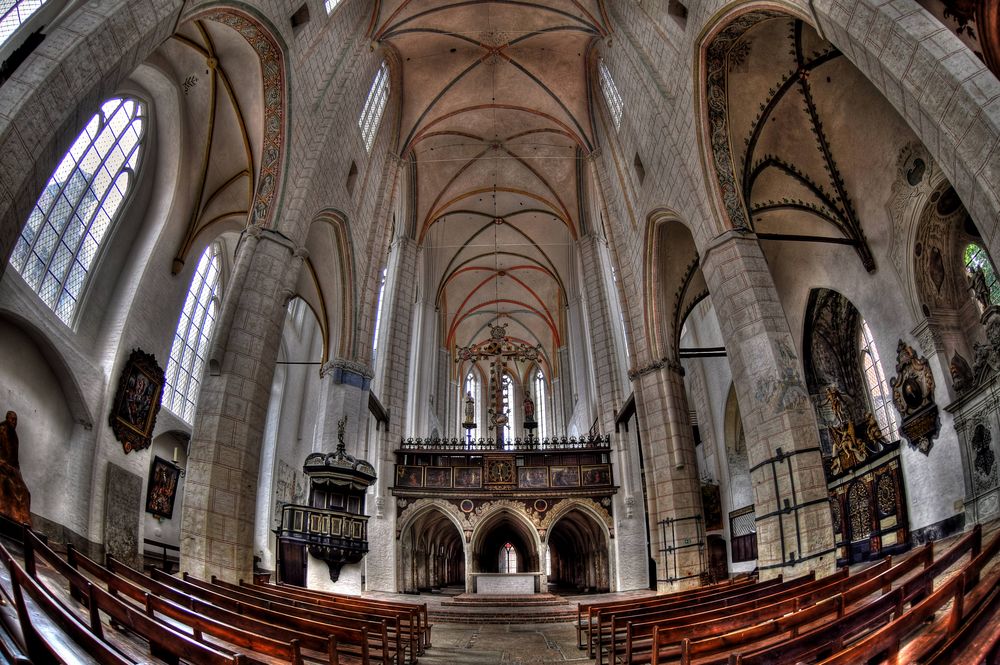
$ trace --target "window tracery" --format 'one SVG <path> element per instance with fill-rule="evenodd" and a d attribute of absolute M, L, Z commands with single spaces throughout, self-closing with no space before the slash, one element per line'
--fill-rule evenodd
<path fill-rule="evenodd" d="M 885 436 L 889 439 L 895 439 L 896 419 L 892 406 L 892 398 L 873 336 L 866 320 L 862 317 L 860 329 L 859 342 L 863 376 L 871 403 L 871 410 Z"/>
<path fill-rule="evenodd" d="M 598 66 L 600 85 L 613 121 L 614 126 L 617 131 L 620 128 L 624 110 L 623 100 L 611 75 L 604 61 L 600 59 Z"/>
<path fill-rule="evenodd" d="M 145 106 L 132 98 L 112 98 L 105 102 L 76 139 L 50 178 L 27 220 L 9 262 L 45 303 L 67 326 L 72 326 L 79 302 L 83 297 L 91 268 L 131 189 L 140 162 L 145 128 Z"/>
<path fill-rule="evenodd" d="M 217 317 L 221 276 L 221 262 L 222 248 L 220 243 L 216 242 L 207 247 L 200 259 L 181 313 L 168 360 L 163 398 L 163 405 L 187 422 L 192 424 L 196 406 L 205 360 Z"/>
<path fill-rule="evenodd" d="M 18 29 L 22 25 L 39 9 L 45 4 L 46 0 L 17 0 L 13 3 L 5 2 L 3 6 L 3 14 L 0 18 L 0 44 L 6 42 Z"/>
<path fill-rule="evenodd" d="M 387 64 L 383 61 L 373 81 L 361 114 L 358 120 L 358 124 L 366 150 L 371 151 L 382 116 L 388 100 L 389 92 L 389 74 Z"/>

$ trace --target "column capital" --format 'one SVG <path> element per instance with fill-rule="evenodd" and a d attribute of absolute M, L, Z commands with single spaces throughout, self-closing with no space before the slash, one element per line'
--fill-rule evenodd
<path fill-rule="evenodd" d="M 682 377 L 686 374 L 682 365 L 678 362 L 665 357 L 640 366 L 634 367 L 628 370 L 628 377 L 631 381 L 635 381 L 645 375 L 665 369 Z"/>
<path fill-rule="evenodd" d="M 756 235 L 752 230 L 741 228 L 734 228 L 726 231 L 712 238 L 699 253 L 701 266 L 704 266 L 708 260 L 709 255 L 737 241 L 751 241 L 757 244 L 758 240 Z"/>
<path fill-rule="evenodd" d="M 320 378 L 326 378 L 329 374 L 331 381 L 335 384 L 348 384 L 366 390 L 370 387 L 371 379 L 375 376 L 373 371 L 366 363 L 340 358 L 335 358 L 321 365 L 320 372 Z"/>

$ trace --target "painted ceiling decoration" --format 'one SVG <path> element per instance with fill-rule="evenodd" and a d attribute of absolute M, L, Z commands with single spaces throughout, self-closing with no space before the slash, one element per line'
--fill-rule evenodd
<path fill-rule="evenodd" d="M 180 271 L 199 234 L 209 227 L 222 223 L 238 227 L 250 224 L 267 226 L 272 223 L 276 191 L 281 172 L 285 129 L 285 76 L 281 49 L 267 31 L 253 18 L 227 10 L 214 10 L 189 20 L 161 50 L 162 55 L 176 68 L 181 79 L 188 121 L 198 128 L 190 148 L 192 154 L 200 154 L 198 174 L 193 184 L 193 202 L 190 219 L 173 264 L 174 274 Z"/>
<path fill-rule="evenodd" d="M 557 371 L 554 361 L 564 340 L 567 274 L 574 269 L 574 243 L 583 232 L 581 180 L 588 172 L 579 165 L 594 149 L 595 140 L 586 57 L 595 41 L 609 36 L 608 20 L 598 0 L 533 1 L 403 1 L 379 3 L 372 20 L 372 38 L 393 50 L 401 64 L 403 98 L 398 130 L 398 152 L 409 166 L 414 217 L 414 236 L 425 252 L 441 321 L 441 343 L 455 355 L 458 348 L 475 349 L 488 342 L 492 328 L 506 324 L 506 342 L 542 348 L 539 362 L 548 377 Z M 458 362 L 456 372 L 468 372 L 469 363 Z"/>
<path fill-rule="evenodd" d="M 707 98 L 712 156 L 725 208 L 734 227 L 755 231 L 761 239 L 806 240 L 843 243 L 853 246 L 867 271 L 874 272 L 875 262 L 835 156 L 835 142 L 823 116 L 829 113 L 837 64 L 845 61 L 840 52 L 799 20 L 771 11 L 754 11 L 738 17 L 716 36 L 707 51 Z M 758 112 L 751 118 L 732 118 L 734 110 L 748 107 L 756 101 Z M 773 58 L 753 57 L 759 48 Z M 781 53 L 781 44 L 787 45 L 787 52 Z"/>

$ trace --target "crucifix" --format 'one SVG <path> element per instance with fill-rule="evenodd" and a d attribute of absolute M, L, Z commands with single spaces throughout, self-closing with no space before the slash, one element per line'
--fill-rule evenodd
<path fill-rule="evenodd" d="M 497 431 L 497 447 L 503 448 L 503 428 L 509 420 L 509 413 L 503 399 L 503 374 L 508 362 L 537 362 L 542 356 L 543 349 L 540 345 L 532 346 L 507 339 L 507 329 L 508 323 L 490 325 L 490 339 L 481 345 L 473 345 L 465 347 L 458 347 L 456 362 L 490 360 L 490 383 L 489 392 L 491 404 L 489 410 L 489 429 Z"/>

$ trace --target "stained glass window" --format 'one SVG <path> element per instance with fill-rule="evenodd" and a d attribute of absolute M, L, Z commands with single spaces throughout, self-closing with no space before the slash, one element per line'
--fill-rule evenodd
<path fill-rule="evenodd" d="M 866 320 L 862 319 L 861 324 L 860 352 L 865 383 L 871 400 L 872 412 L 887 439 L 892 440 L 896 439 L 896 420 L 892 405 L 891 393 L 888 386 L 874 339 Z"/>
<path fill-rule="evenodd" d="M 600 85 L 612 118 L 614 126 L 616 130 L 620 128 L 623 115 L 623 100 L 606 65 L 602 59 L 598 64 Z"/>
<path fill-rule="evenodd" d="M 474 401 L 473 414 L 472 413 L 473 422 L 477 422 L 478 416 L 478 408 L 480 400 L 479 387 L 479 381 L 475 373 L 470 370 L 465 379 L 464 386 L 464 390 L 460 396 L 458 413 L 462 414 L 462 421 L 466 419 L 465 409 L 467 396 L 471 394 Z"/>
<path fill-rule="evenodd" d="M 5 0 L 0 5 L 0 11 L 2 15 L 0 19 L 0 44 L 6 42 L 17 30 L 23 24 L 39 9 L 44 5 L 45 0 Z"/>
<path fill-rule="evenodd" d="M 536 371 L 534 379 L 534 396 L 536 419 L 538 423 L 537 437 L 544 438 L 548 436 L 547 423 L 547 400 L 546 383 L 544 375 L 540 369 Z"/>
<path fill-rule="evenodd" d="M 376 307 L 376 316 L 373 337 L 373 344 L 372 359 L 373 365 L 377 355 L 381 321 L 383 301 L 386 283 L 387 267 L 382 270 L 380 287 Z"/>
<path fill-rule="evenodd" d="M 991 303 L 995 305 L 1000 305 L 1000 284 L 992 263 L 987 253 L 983 247 L 976 243 L 969 243 L 965 248 L 963 255 L 963 260 L 965 267 L 969 270 L 977 268 L 982 269 L 985 277 L 987 286 L 989 290 Z"/>
<path fill-rule="evenodd" d="M 217 242 L 212 244 L 203 252 L 188 292 L 179 320 L 166 369 L 166 383 L 163 396 L 163 405 L 187 422 L 192 424 L 204 366 L 218 311 L 218 295 L 221 283 L 221 245 Z"/>
<path fill-rule="evenodd" d="M 78 304 L 84 293 L 88 276 L 104 240 L 118 215 L 134 181 L 139 164 L 146 121 L 144 104 L 129 98 L 113 98 L 106 101 L 85 127 L 50 178 L 29 217 L 10 258 L 10 263 L 46 304 L 66 325 L 72 325 Z"/>
<path fill-rule="evenodd" d="M 517 553 L 511 542 L 507 542 L 501 549 L 499 557 L 499 573 L 517 573 Z"/>
<path fill-rule="evenodd" d="M 373 81 L 361 114 L 358 120 L 358 124 L 366 150 L 370 152 L 374 142 L 377 130 L 389 97 L 389 74 L 387 64 L 383 61 Z"/>

